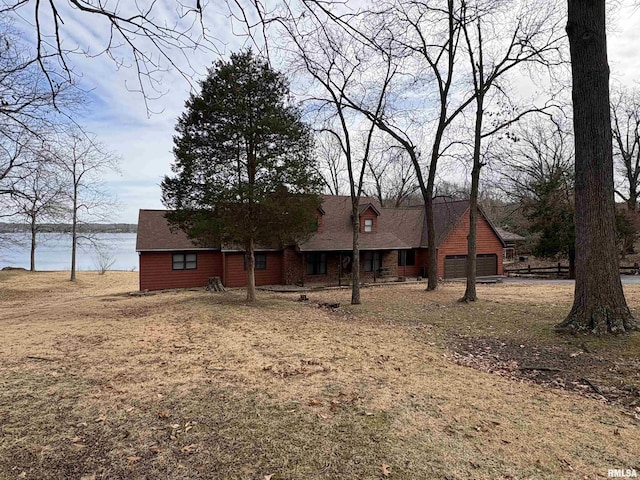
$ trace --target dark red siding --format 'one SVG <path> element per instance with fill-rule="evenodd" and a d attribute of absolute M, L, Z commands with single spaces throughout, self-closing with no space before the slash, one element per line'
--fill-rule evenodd
<path fill-rule="evenodd" d="M 417 277 L 422 275 L 424 266 L 426 271 L 426 265 L 428 254 L 426 249 L 414 249 L 415 255 L 415 260 L 414 265 L 400 266 L 397 267 L 397 272 L 399 276 L 410 277 Z"/>
<path fill-rule="evenodd" d="M 469 213 L 468 209 L 460 221 L 449 234 L 439 247 L 438 252 L 438 275 L 444 278 L 444 258 L 448 255 L 467 255 L 467 238 L 469 226 Z M 497 254 L 497 275 L 503 275 L 503 245 L 492 228 L 483 216 L 479 214 L 477 229 L 477 254 Z"/>
<path fill-rule="evenodd" d="M 255 279 L 256 285 L 272 285 L 283 284 L 282 256 L 282 252 L 266 252 L 267 258 L 267 270 L 255 270 Z M 244 267 L 244 253 L 237 253 L 225 253 L 225 276 L 224 283 L 226 287 L 241 287 L 246 285 L 246 271 Z"/>
<path fill-rule="evenodd" d="M 364 234 L 373 233 L 377 233 L 377 215 L 372 208 L 369 208 L 363 212 L 360 216 L 360 232 Z M 365 219 L 372 219 L 373 221 L 372 232 L 365 232 L 365 225 L 364 223 Z"/>
<path fill-rule="evenodd" d="M 140 290 L 152 290 L 206 286 L 210 277 L 217 276 L 222 277 L 222 253 L 217 251 L 197 251 L 197 270 L 172 270 L 172 252 L 140 252 L 139 261 L 139 274 Z"/>

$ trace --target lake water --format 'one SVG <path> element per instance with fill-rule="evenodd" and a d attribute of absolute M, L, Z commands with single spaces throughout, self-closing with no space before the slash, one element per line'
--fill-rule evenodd
<path fill-rule="evenodd" d="M 110 270 L 138 270 L 138 255 L 135 249 L 136 233 L 103 233 L 94 235 L 95 244 L 80 240 L 76 260 L 77 270 L 98 270 L 98 248 L 108 257 L 115 261 Z M 71 234 L 41 233 L 37 237 L 38 243 L 36 251 L 36 270 L 41 271 L 70 270 L 71 256 Z M 28 234 L 16 233 L 4 234 L 0 237 L 0 268 L 7 266 L 29 268 L 30 264 L 30 238 Z"/>

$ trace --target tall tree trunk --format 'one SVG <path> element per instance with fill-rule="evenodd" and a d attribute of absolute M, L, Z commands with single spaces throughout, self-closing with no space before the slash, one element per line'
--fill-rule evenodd
<path fill-rule="evenodd" d="M 478 196 L 480 169 L 480 165 L 473 165 L 472 174 L 471 190 L 469 206 L 469 229 L 467 239 L 466 281 L 466 289 L 461 301 L 466 302 L 473 302 L 477 300 L 476 284 L 477 266 L 476 251 L 477 253 L 477 234 L 478 212 Z"/>
<path fill-rule="evenodd" d="M 30 256 L 30 271 L 34 273 L 36 269 L 35 262 L 36 238 L 37 230 L 36 219 L 35 215 L 31 215 L 30 222 L 31 237 Z"/>
<path fill-rule="evenodd" d="M 573 307 L 565 320 L 555 327 L 559 331 L 584 331 L 598 334 L 609 333 L 619 333 L 640 328 L 640 324 L 632 315 L 626 303 L 620 279 L 615 233 L 615 214 L 609 88 L 609 70 L 607 56 L 605 25 L 605 0 L 568 0 L 568 20 L 566 29 L 569 39 L 572 70 L 572 94 L 574 117 L 575 149 L 575 167 L 576 281 Z"/>
<path fill-rule="evenodd" d="M 436 237 L 434 219 L 433 196 L 435 181 L 435 174 L 439 153 L 440 144 L 444 131 L 444 121 L 441 115 L 440 122 L 436 131 L 427 180 L 425 185 L 419 157 L 413 146 L 398 136 L 393 136 L 404 146 L 410 157 L 415 170 L 420 192 L 424 201 L 425 220 L 427 227 L 427 243 L 428 247 L 427 254 L 427 291 L 431 291 L 437 289 L 438 283 L 437 258 Z M 391 130 L 385 130 L 386 132 L 391 133 Z"/>
<path fill-rule="evenodd" d="M 356 305 L 361 303 L 360 292 L 360 261 L 359 238 L 360 228 L 359 205 L 359 198 L 352 197 L 353 236 L 352 263 L 352 291 L 351 304 Z"/>
<path fill-rule="evenodd" d="M 247 299 L 246 297 L 247 302 L 254 302 L 256 299 L 255 276 L 255 254 L 254 242 L 252 238 L 247 245 L 246 252 L 247 274 Z"/>
<path fill-rule="evenodd" d="M 78 188 L 76 184 L 74 184 L 73 202 L 72 225 L 72 243 L 71 262 L 71 266 L 70 281 L 75 282 L 76 280 L 76 261 L 77 239 L 77 215 L 78 211 L 77 200 L 78 202 L 77 194 L 78 196 L 77 190 Z"/>
<path fill-rule="evenodd" d="M 469 229 L 467 239 L 466 284 L 466 289 L 464 295 L 460 300 L 464 302 L 473 302 L 477 300 L 476 281 L 477 261 L 476 257 L 477 243 L 478 203 L 480 170 L 482 166 L 480 154 L 481 148 L 484 93 L 481 91 L 477 92 L 476 103 L 476 113 L 474 137 L 473 165 L 471 176 L 471 186 L 469 208 Z M 479 86 L 482 90 L 484 87 L 481 77 Z M 484 75 L 481 71 L 479 75 Z"/>
<path fill-rule="evenodd" d="M 427 291 L 431 291 L 436 289 L 438 285 L 438 273 L 437 268 L 438 262 L 434 218 L 433 195 L 433 188 L 430 194 L 428 188 L 426 194 L 424 195 L 425 207 L 425 214 L 427 225 L 428 260 L 427 271 Z"/>

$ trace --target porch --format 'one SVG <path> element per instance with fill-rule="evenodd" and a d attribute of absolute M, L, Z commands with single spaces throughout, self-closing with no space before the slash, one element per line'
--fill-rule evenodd
<path fill-rule="evenodd" d="M 311 251 L 311 252 L 298 252 L 299 259 L 296 263 L 300 266 L 299 271 L 294 275 L 288 275 L 287 282 L 303 286 L 337 286 L 350 285 L 353 277 L 353 259 L 351 251 Z M 381 250 L 360 250 L 360 282 L 370 283 L 394 282 L 399 280 L 410 279 L 414 280 L 423 275 L 424 268 L 418 262 L 419 253 L 415 250 Z"/>

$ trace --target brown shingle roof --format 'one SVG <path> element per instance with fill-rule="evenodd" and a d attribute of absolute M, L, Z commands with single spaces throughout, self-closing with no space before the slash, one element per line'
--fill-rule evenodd
<path fill-rule="evenodd" d="M 347 196 L 328 196 L 323 196 L 322 208 L 326 211 L 322 221 L 322 227 L 321 231 L 299 245 L 300 251 L 317 251 L 340 250 L 348 251 L 352 249 L 351 197 Z M 361 233 L 359 245 L 362 250 L 388 249 L 399 249 L 412 247 L 404 239 L 399 237 L 393 229 L 387 227 L 383 218 L 387 209 L 381 209 L 379 202 L 373 198 L 364 197 L 360 198 L 360 210 L 365 210 L 370 207 L 379 212 L 377 232 L 371 233 Z"/>
<path fill-rule="evenodd" d="M 502 229 L 497 227 L 495 229 L 498 234 L 505 242 L 510 241 L 508 242 L 522 241 L 526 240 L 525 237 L 519 235 Z"/>
<path fill-rule="evenodd" d="M 136 249 L 138 251 L 183 250 L 203 249 L 202 247 L 191 241 L 185 233 L 181 230 L 171 230 L 168 222 L 165 217 L 166 210 L 148 210 L 140 209 L 139 214 L 137 233 Z M 218 249 L 214 247 L 208 249 Z"/>
<path fill-rule="evenodd" d="M 402 249 L 427 247 L 427 233 L 424 210 L 422 206 L 400 208 L 382 208 L 376 199 L 364 196 L 360 201 L 360 210 L 371 207 L 378 213 L 376 233 L 360 233 L 360 250 Z M 322 209 L 324 213 L 321 230 L 299 245 L 300 251 L 322 251 L 337 250 L 348 251 L 352 249 L 351 200 L 349 196 L 328 196 L 323 196 Z M 140 251 L 151 250 L 184 250 L 203 248 L 191 241 L 183 231 L 170 229 L 163 210 L 140 210 L 136 249 Z M 436 232 L 436 245 L 440 244 L 460 220 L 470 206 L 467 200 L 459 201 L 441 200 L 433 204 Z M 209 249 L 219 249 L 219 246 L 213 246 Z"/>

